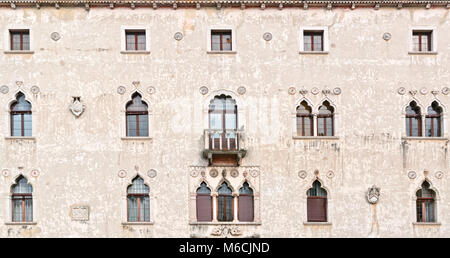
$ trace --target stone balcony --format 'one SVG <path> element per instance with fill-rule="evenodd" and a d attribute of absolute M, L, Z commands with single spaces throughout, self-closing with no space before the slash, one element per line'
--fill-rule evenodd
<path fill-rule="evenodd" d="M 243 130 L 229 129 L 225 130 L 211 129 L 206 129 L 204 132 L 204 149 L 202 153 L 204 158 L 208 160 L 210 166 L 239 166 L 242 158 L 246 156 L 247 151 L 245 147 L 245 139 Z"/>

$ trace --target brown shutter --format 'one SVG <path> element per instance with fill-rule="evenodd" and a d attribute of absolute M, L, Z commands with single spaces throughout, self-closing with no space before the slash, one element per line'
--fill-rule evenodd
<path fill-rule="evenodd" d="M 197 221 L 212 221 L 212 204 L 211 197 L 210 195 L 206 195 L 198 194 L 197 197 L 196 201 L 197 211 Z"/>
<path fill-rule="evenodd" d="M 326 211 L 326 207 L 327 199 L 322 197 L 308 197 L 307 200 L 307 218 L 308 222 L 326 222 L 327 220 Z"/>
<path fill-rule="evenodd" d="M 249 195 L 240 195 L 238 201 L 239 206 L 238 207 L 238 220 L 241 221 L 248 222 L 252 222 L 254 219 L 254 213 L 253 196 Z"/>

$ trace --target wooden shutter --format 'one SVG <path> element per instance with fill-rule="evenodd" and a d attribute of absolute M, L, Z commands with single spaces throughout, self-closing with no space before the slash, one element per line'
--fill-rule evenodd
<path fill-rule="evenodd" d="M 327 199 L 323 197 L 311 197 L 311 196 L 307 198 L 307 218 L 308 222 L 325 222 L 327 221 L 326 208 L 327 203 Z"/>
<path fill-rule="evenodd" d="M 197 221 L 212 221 L 212 204 L 211 197 L 210 195 L 206 195 L 198 194 L 197 197 L 196 201 L 197 215 Z"/>
<path fill-rule="evenodd" d="M 241 221 L 248 222 L 252 222 L 254 219 L 254 213 L 253 196 L 249 195 L 240 195 L 238 201 L 239 206 L 238 207 L 238 220 Z"/>

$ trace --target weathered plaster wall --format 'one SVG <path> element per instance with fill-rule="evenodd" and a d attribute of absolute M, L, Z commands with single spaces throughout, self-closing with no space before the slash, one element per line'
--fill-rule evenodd
<path fill-rule="evenodd" d="M 449 96 L 441 94 L 441 89 L 450 85 L 450 25 L 449 10 L 444 8 L 380 8 L 334 9 L 312 8 L 305 10 L 297 8 L 269 9 L 207 8 L 197 9 L 105 8 L 40 8 L 0 8 L 0 85 L 9 85 L 9 93 L 0 95 L 0 170 L 9 170 L 9 175 L 0 177 L 0 236 L 67 237 L 188 237 L 197 232 L 189 224 L 189 167 L 193 165 L 206 166 L 207 162 L 200 155 L 203 146 L 204 108 L 216 90 L 236 91 L 242 85 L 247 93 L 239 95 L 247 139 L 248 153 L 241 165 L 260 167 L 261 225 L 246 227 L 263 237 L 381 237 L 450 236 L 450 200 L 447 139 L 402 141 L 405 129 L 404 108 L 413 97 L 407 92 L 404 96 L 397 93 L 399 86 L 408 90 L 427 88 L 428 94 L 417 93 L 415 97 L 425 110 L 433 99 L 438 99 L 448 114 Z M 343 92 L 339 95 L 329 94 L 328 98 L 336 108 L 337 139 L 293 139 L 293 113 L 302 96 L 299 89 L 307 89 L 306 99 L 317 109 L 326 95 L 310 93 L 314 87 L 331 90 L 339 86 Z M 138 172 L 150 187 L 153 225 L 124 225 L 126 187 Z M 151 116 L 151 140 L 125 140 L 124 106 L 136 88 L 132 81 L 140 81 L 138 88 L 149 105 Z M 10 187 L 19 174 L 25 175 L 33 186 L 35 225 L 6 225 L 10 220 Z M 33 139 L 9 139 L 9 105 L 19 89 L 15 81 L 23 81 L 21 89 L 33 106 Z M 314 170 L 329 193 L 329 225 L 306 225 L 306 192 L 314 180 Z M 438 226 L 415 226 L 415 193 L 426 176 L 438 193 Z M 328 26 L 330 49 L 327 55 L 299 55 L 300 26 Z M 207 28 L 216 25 L 229 25 L 236 29 L 237 54 L 206 54 Z M 150 27 L 150 54 L 120 54 L 121 26 L 141 25 Z M 411 26 L 430 26 L 435 28 L 438 55 L 408 55 Z M 12 26 L 30 28 L 33 54 L 4 54 L 7 30 Z M 89 222 L 71 221 L 70 208 L 73 204 L 90 206 Z M 80 96 L 87 109 L 76 119 L 68 109 L 73 96 Z M 374 184 L 381 188 L 381 199 L 375 207 L 365 200 L 366 190 Z M 61 39 L 55 42 L 49 36 L 54 31 L 61 33 Z M 181 41 L 174 40 L 173 35 L 179 31 L 185 35 Z M 202 85 L 210 89 L 205 97 L 198 91 Z M 261 37 L 267 31 L 274 35 L 270 42 Z M 446 114 L 444 136 L 448 137 L 449 120 Z M 117 94 L 117 86 L 126 86 L 126 94 Z M 154 179 L 146 175 L 151 168 L 158 172 Z M 384 32 L 392 33 L 392 40 L 381 39 Z M 41 91 L 34 95 L 29 88 L 35 84 Z M 298 177 L 300 169 L 308 172 L 305 180 Z M 407 172 L 416 171 L 418 177 L 409 180 Z M 440 180 L 435 177 L 436 170 L 445 173 Z M 118 176 L 119 169 L 127 171 L 124 179 Z M 297 88 L 294 96 L 287 93 L 290 87 Z M 156 88 L 152 95 L 147 92 L 149 86 Z M 32 169 L 40 172 L 38 176 L 31 176 Z M 326 177 L 331 169 L 335 177 Z M 440 92 L 435 96 L 431 94 L 432 89 Z"/>

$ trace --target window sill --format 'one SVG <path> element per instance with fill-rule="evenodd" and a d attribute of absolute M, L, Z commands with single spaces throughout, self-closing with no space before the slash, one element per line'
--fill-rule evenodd
<path fill-rule="evenodd" d="M 330 226 L 333 224 L 330 222 L 304 222 L 302 223 L 306 226 Z"/>
<path fill-rule="evenodd" d="M 150 141 L 154 138 L 150 137 L 122 137 L 121 140 L 134 141 Z"/>
<path fill-rule="evenodd" d="M 190 222 L 189 225 L 261 225 L 261 222 Z"/>
<path fill-rule="evenodd" d="M 449 139 L 445 137 L 403 137 L 400 139 L 405 140 L 418 140 L 435 141 L 446 141 Z"/>
<path fill-rule="evenodd" d="M 122 222 L 122 225 L 154 225 L 154 221 L 150 221 L 148 222 Z"/>
<path fill-rule="evenodd" d="M 3 54 L 34 54 L 34 51 L 28 50 L 8 50 L 3 52 L 5 53 Z"/>
<path fill-rule="evenodd" d="M 27 136 L 8 136 L 4 138 L 6 139 L 4 140 L 30 140 L 35 141 L 36 139 L 35 137 Z"/>
<path fill-rule="evenodd" d="M 20 226 L 25 225 L 37 225 L 37 222 L 5 222 L 5 225 L 16 225 Z"/>
<path fill-rule="evenodd" d="M 408 54 L 411 55 L 436 55 L 439 53 L 436 51 L 409 51 Z"/>
<path fill-rule="evenodd" d="M 412 224 L 416 226 L 416 225 L 419 226 L 439 226 L 442 224 L 439 222 L 413 222 Z"/>
<path fill-rule="evenodd" d="M 119 53 L 124 54 L 150 54 L 150 51 L 146 51 L 140 50 L 138 51 L 122 51 Z"/>
<path fill-rule="evenodd" d="M 236 51 L 207 51 L 207 54 L 235 54 L 238 52 Z"/>
<path fill-rule="evenodd" d="M 293 136 L 293 139 L 296 140 L 339 140 L 339 136 Z"/>
<path fill-rule="evenodd" d="M 325 55 L 329 54 L 329 51 L 299 51 L 299 54 L 303 54 L 310 55 L 308 54 L 317 55 Z"/>

